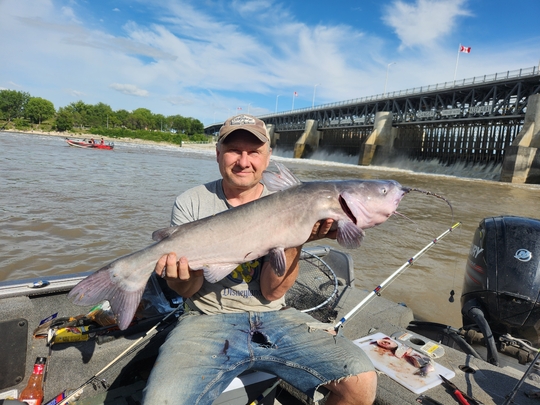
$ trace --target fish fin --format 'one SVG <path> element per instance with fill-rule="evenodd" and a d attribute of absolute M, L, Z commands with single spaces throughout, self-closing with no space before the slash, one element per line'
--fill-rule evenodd
<path fill-rule="evenodd" d="M 278 162 L 274 162 L 274 164 L 277 168 L 279 172 L 271 172 L 267 170 L 263 172 L 263 182 L 269 191 L 282 191 L 297 185 L 301 184 L 301 182 L 287 167 L 282 164 Z"/>
<path fill-rule="evenodd" d="M 273 248 L 269 253 L 270 263 L 276 274 L 280 277 L 284 275 L 286 268 L 286 260 L 285 253 L 283 248 Z"/>
<path fill-rule="evenodd" d="M 338 243 L 342 246 L 349 249 L 356 248 L 360 246 L 363 240 L 365 233 L 363 230 L 358 228 L 352 221 L 348 220 L 339 220 L 338 222 L 337 239 Z"/>
<path fill-rule="evenodd" d="M 112 278 L 108 266 L 92 274 L 80 282 L 69 292 L 68 297 L 75 305 L 94 305 L 104 300 L 108 300 L 111 306 L 111 308 L 117 319 L 118 327 L 122 330 L 126 329 L 132 321 L 144 290 L 144 287 L 136 291 L 127 291 L 121 288 L 120 283 L 115 283 Z"/>
<path fill-rule="evenodd" d="M 239 263 L 224 263 L 219 265 L 202 266 L 203 270 L 205 279 L 210 283 L 214 283 L 219 281 L 228 275 L 239 266 Z"/>
<path fill-rule="evenodd" d="M 178 231 L 180 227 L 180 225 L 176 226 L 159 229 L 153 232 L 152 235 L 152 239 L 157 242 L 158 242 L 172 235 Z"/>

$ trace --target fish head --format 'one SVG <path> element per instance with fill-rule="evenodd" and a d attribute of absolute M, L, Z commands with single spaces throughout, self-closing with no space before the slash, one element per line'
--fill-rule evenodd
<path fill-rule="evenodd" d="M 358 228 L 365 229 L 378 225 L 386 221 L 396 210 L 401 200 L 408 190 L 400 185 L 397 181 L 391 180 L 367 180 L 365 181 L 356 181 L 348 183 L 340 193 L 339 200 L 342 209 L 349 218 Z"/>

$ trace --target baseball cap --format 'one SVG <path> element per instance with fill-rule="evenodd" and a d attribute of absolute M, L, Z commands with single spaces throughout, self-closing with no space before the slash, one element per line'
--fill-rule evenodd
<path fill-rule="evenodd" d="M 253 116 L 245 114 L 240 114 L 227 119 L 219 130 L 218 142 L 221 142 L 230 134 L 237 130 L 245 130 L 253 134 L 260 140 L 265 143 L 270 141 L 270 137 L 267 130 L 265 123 L 261 120 Z"/>

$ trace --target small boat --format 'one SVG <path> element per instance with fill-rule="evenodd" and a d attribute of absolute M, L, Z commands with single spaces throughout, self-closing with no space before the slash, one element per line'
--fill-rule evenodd
<path fill-rule="evenodd" d="M 84 405 L 140 404 L 147 377 L 154 363 L 161 345 L 183 307 L 182 298 L 168 288 L 162 279 L 152 276 L 143 295 L 144 310 L 138 314 L 128 329 L 121 331 L 110 323 L 106 305 L 91 308 L 75 306 L 65 296 L 88 272 L 68 275 L 0 282 L 0 405 L 6 396 L 16 397 L 26 385 L 37 357 L 47 357 L 44 404 L 66 395 L 77 394 Z M 443 376 L 466 394 L 486 405 L 510 404 L 510 397 L 521 405 L 534 405 L 538 403 L 534 396 L 540 392 L 540 382 L 533 378 L 517 385 L 526 373 L 522 367 L 496 366 L 489 358 L 495 356 L 492 351 L 487 358 L 462 351 L 448 335 L 443 339 L 428 337 L 429 327 L 419 333 L 412 311 L 406 306 L 380 297 L 380 287 L 374 288 L 377 293 L 354 318 L 348 316 L 372 293 L 355 287 L 354 266 L 350 255 L 328 246 L 308 246 L 302 250 L 299 278 L 286 297 L 287 304 L 312 315 L 314 329 L 324 324 L 333 329 L 337 320 L 348 319 L 339 332 L 365 350 L 379 372 L 376 405 L 396 405 L 425 403 L 456 404 L 455 392 L 438 376 Z M 235 379 L 213 404 L 232 404 L 299 405 L 313 402 L 294 388 L 294 381 L 286 382 L 268 373 L 258 371 L 244 373 Z M 540 221 L 507 217 L 483 220 L 472 244 L 471 254 L 478 259 L 483 248 L 489 273 L 494 265 L 491 261 L 508 253 L 515 254 L 516 242 L 522 250 L 534 244 L 537 234 L 530 241 L 525 235 L 540 231 Z M 424 376 L 418 375 L 409 363 L 377 347 L 378 339 L 391 339 L 431 358 L 435 370 Z M 522 292 L 513 296 L 514 307 L 484 307 L 486 320 L 492 321 L 501 312 L 507 321 L 509 310 L 515 310 L 517 316 L 524 313 L 523 304 L 527 300 Z M 540 318 L 533 308 L 526 317 L 531 326 L 520 328 L 512 325 L 507 329 L 522 339 L 534 340 L 534 328 L 540 321 L 533 323 L 531 317 Z M 486 326 L 476 327 L 466 320 L 470 329 L 482 334 L 494 334 L 500 337 L 505 333 L 500 321 L 493 323 L 491 332 Z M 533 256 L 527 263 L 527 273 L 540 274 L 538 251 L 530 248 Z M 474 294 L 480 308 L 483 298 L 480 283 L 473 289 L 465 289 L 462 299 L 467 303 L 469 295 Z M 502 356 L 518 365 L 518 360 L 501 346 L 510 346 L 507 340 L 496 347 Z M 518 357 L 521 366 L 531 362 L 535 348 L 527 357 L 523 349 Z M 512 278 L 517 269 L 513 268 L 502 279 Z M 453 336 L 463 346 L 468 344 L 463 337 Z M 501 234 L 508 234 L 510 239 L 503 240 Z M 516 233 L 518 227 L 530 230 Z M 497 266 L 497 272 L 506 272 L 501 266 Z M 171 377 L 171 383 L 183 383 Z"/>
<path fill-rule="evenodd" d="M 114 147 L 114 143 L 108 142 L 110 143 L 103 143 L 88 141 L 85 139 L 81 141 L 77 140 L 72 140 L 66 137 L 66 141 L 70 147 L 71 146 L 80 148 L 84 148 L 103 149 L 112 150 Z"/>

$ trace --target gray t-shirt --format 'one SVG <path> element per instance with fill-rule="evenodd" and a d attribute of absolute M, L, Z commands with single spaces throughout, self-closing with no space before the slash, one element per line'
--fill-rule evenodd
<path fill-rule="evenodd" d="M 225 278 L 215 283 L 210 283 L 205 279 L 200 290 L 188 300 L 188 304 L 207 314 L 244 312 L 249 311 L 256 311 L 261 312 L 278 310 L 285 306 L 285 301 L 284 297 L 275 301 L 268 301 L 262 295 L 259 282 L 263 258 L 246 263 L 241 264 Z M 211 216 L 232 208 L 228 203 L 223 190 L 221 179 L 188 190 L 177 197 L 172 211 L 171 226 L 179 225 Z M 261 197 L 271 194 L 265 186 Z"/>

